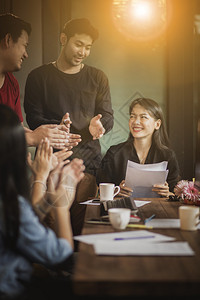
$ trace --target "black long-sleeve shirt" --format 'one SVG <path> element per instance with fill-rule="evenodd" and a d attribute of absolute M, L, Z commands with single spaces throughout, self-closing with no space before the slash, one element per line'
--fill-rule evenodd
<path fill-rule="evenodd" d="M 43 124 L 60 124 L 63 115 L 68 112 L 72 122 L 70 132 L 81 135 L 82 141 L 79 145 L 73 148 L 73 154 L 70 158 L 78 157 L 83 159 L 86 167 L 86 171 L 93 174 L 95 170 L 99 165 L 102 158 L 99 140 L 93 140 L 89 130 L 89 124 L 91 119 L 98 114 L 102 114 L 101 121 L 107 133 L 113 126 L 113 112 L 111 102 L 109 83 L 105 74 L 100 70 L 87 65 L 79 72 L 74 74 L 67 74 L 57 69 L 51 63 L 39 67 L 30 72 L 27 79 L 25 89 L 24 109 L 25 109 L 27 123 L 32 130 Z"/>
<path fill-rule="evenodd" d="M 97 172 L 97 185 L 101 182 L 110 182 L 116 185 L 120 185 L 121 181 L 125 179 L 127 164 L 128 160 L 138 163 L 140 163 L 136 150 L 133 144 L 133 140 L 128 140 L 124 142 L 110 147 L 102 160 L 101 165 Z M 176 184 L 180 179 L 179 172 L 179 168 L 175 153 L 172 149 L 161 150 L 157 149 L 153 143 L 149 151 L 146 159 L 145 164 L 158 163 L 164 161 L 168 161 L 168 167 L 169 171 L 167 179 L 169 185 L 169 189 L 172 193 Z"/>

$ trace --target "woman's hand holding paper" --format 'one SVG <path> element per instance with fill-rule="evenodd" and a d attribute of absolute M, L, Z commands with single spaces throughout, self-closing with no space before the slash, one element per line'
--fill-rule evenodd
<path fill-rule="evenodd" d="M 119 186 L 120 186 L 120 191 L 118 195 L 118 196 L 125 197 L 130 197 L 132 194 L 133 190 L 125 185 L 125 180 L 122 180 Z"/>
<path fill-rule="evenodd" d="M 160 184 L 155 184 L 152 189 L 152 191 L 156 192 L 163 197 L 169 197 L 169 195 L 173 194 L 169 191 L 169 187 L 167 182 L 166 181 L 164 185 Z"/>

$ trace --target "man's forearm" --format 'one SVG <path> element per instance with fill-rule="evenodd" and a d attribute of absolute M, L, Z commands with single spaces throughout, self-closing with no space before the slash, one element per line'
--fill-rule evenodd
<path fill-rule="evenodd" d="M 30 129 L 26 127 L 22 124 L 25 132 L 26 142 L 27 142 L 27 146 L 31 147 L 38 146 L 36 145 L 35 144 L 35 143 L 33 135 L 33 131 Z"/>
<path fill-rule="evenodd" d="M 107 113 L 107 115 L 102 117 L 101 122 L 103 126 L 105 129 L 105 134 L 109 132 L 113 127 L 114 123 L 114 118 L 112 114 L 108 115 Z"/>
<path fill-rule="evenodd" d="M 39 114 L 40 113 L 35 112 L 35 114 L 31 113 L 27 113 L 26 116 L 27 123 L 30 129 L 34 130 L 38 127 L 42 125 L 53 124 L 59 125 L 61 120 L 53 119 L 49 119 L 45 118 Z"/>

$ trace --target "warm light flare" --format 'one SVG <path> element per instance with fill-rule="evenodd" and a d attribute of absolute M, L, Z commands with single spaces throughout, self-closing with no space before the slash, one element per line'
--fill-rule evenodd
<path fill-rule="evenodd" d="M 143 20 L 150 19 L 152 17 L 153 11 L 152 7 L 150 3 L 146 1 L 139 1 L 134 4 L 134 2 L 131 9 L 131 14 L 133 18 L 138 18 L 136 19 Z"/>
<path fill-rule="evenodd" d="M 112 5 L 112 9 L 113 19 L 114 23 L 118 30 L 128 37 L 130 39 L 136 39 L 142 41 L 153 39 L 161 35 L 165 31 L 167 24 L 167 18 L 170 18 L 167 14 L 169 11 L 169 2 L 166 0 L 113 0 Z"/>

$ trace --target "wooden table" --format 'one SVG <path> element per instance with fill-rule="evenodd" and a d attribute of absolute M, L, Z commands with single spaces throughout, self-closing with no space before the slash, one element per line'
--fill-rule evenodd
<path fill-rule="evenodd" d="M 177 296 L 186 297 L 199 296 L 195 299 L 200 299 L 200 231 L 191 232 L 178 229 L 151 229 L 154 232 L 174 237 L 179 241 L 187 241 L 195 252 L 195 256 L 176 256 L 178 257 L 163 256 L 97 256 L 94 252 L 93 246 L 83 243 L 79 243 L 79 250 L 73 278 L 73 287 L 75 295 L 82 296 L 100 296 L 104 299 L 110 296 L 121 296 L 122 299 L 126 296 L 137 297 L 144 299 L 148 297 L 173 296 L 177 298 Z M 142 220 L 156 213 L 156 218 L 178 218 L 178 212 L 179 202 L 170 202 L 165 199 L 147 199 L 152 201 L 140 208 L 138 214 Z M 114 232 L 110 225 L 96 225 L 84 223 L 82 234 L 88 234 Z M 99 206 L 87 206 L 85 219 L 99 216 Z M 130 228 L 128 230 L 140 230 Z"/>

